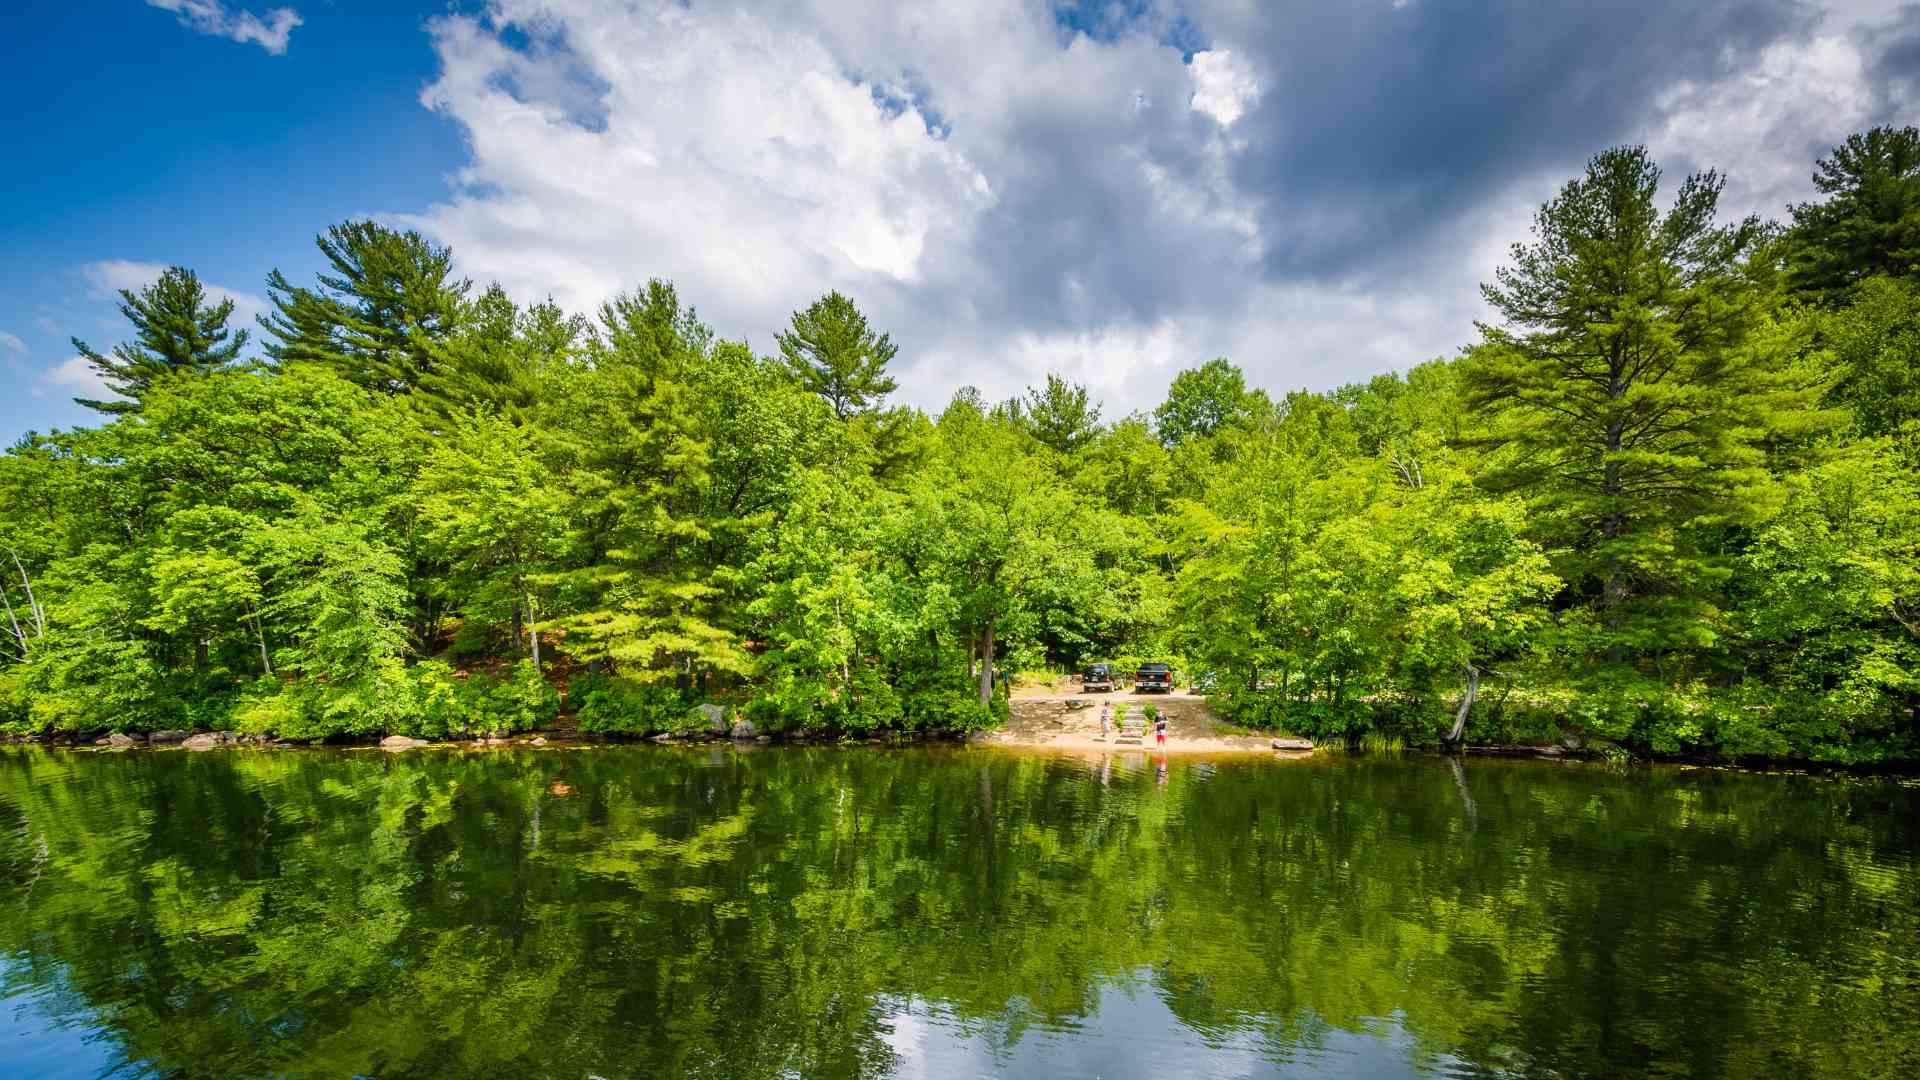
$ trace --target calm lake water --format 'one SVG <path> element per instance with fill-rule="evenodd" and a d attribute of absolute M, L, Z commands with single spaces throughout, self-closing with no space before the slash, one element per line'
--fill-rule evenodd
<path fill-rule="evenodd" d="M 435 1077 L 1499 1076 L 1902 1077 L 1920 1076 L 1920 786 L 1905 782 L 1415 757 L 1297 764 L 1120 757 L 1104 763 L 974 750 L 697 750 L 593 748 L 518 752 L 0 752 L 0 1075 Z"/>

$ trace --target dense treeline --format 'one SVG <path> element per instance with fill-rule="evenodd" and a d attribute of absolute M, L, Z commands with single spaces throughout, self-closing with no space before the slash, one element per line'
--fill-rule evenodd
<path fill-rule="evenodd" d="M 20 732 L 229 726 L 294 738 L 386 732 L 456 734 L 538 726 L 566 703 L 589 731 L 652 732 L 693 723 L 695 702 L 729 700 L 772 731 L 956 730 L 987 723 L 1005 706 L 995 670 L 1169 657 L 1237 722 L 1332 738 L 1381 729 L 1419 741 L 1583 736 L 1643 750 L 1864 761 L 1920 757 L 1920 131 L 1856 134 L 1816 166 L 1820 200 L 1792 208 L 1791 226 L 1719 218 L 1720 177 L 1696 175 L 1668 192 L 1644 150 L 1608 150 L 1559 192 L 1484 294 L 1500 319 L 1459 355 L 1324 394 L 1267 395 L 1224 358 L 1181 373 L 1153 412 L 1106 420 L 1085 389 L 1057 377 L 1005 403 L 963 389 L 937 417 L 887 404 L 897 346 L 837 292 L 796 313 L 771 357 L 719 336 L 662 280 L 613 299 L 590 318 L 457 279 L 446 248 L 369 222 L 336 225 L 318 240 L 330 270 L 308 287 L 273 273 L 257 359 L 245 359 L 248 336 L 184 268 L 123 299 L 134 339 L 105 355 L 77 342 L 113 390 L 100 427 L 26 437 L 0 461 L 0 538 L 8 566 L 0 641 L 0 721 Z"/>

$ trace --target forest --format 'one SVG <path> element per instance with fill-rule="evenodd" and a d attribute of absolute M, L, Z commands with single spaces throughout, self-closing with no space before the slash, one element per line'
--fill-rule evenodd
<path fill-rule="evenodd" d="M 668 280 L 651 280 L 587 315 L 459 278 L 451 251 L 420 235 L 361 220 L 329 227 L 316 241 L 329 269 L 306 283 L 269 275 L 271 312 L 247 328 L 184 267 L 122 297 L 129 338 L 106 352 L 75 342 L 109 387 L 97 426 L 23 436 L 0 460 L 0 731 L 45 736 L 223 728 L 289 740 L 472 735 L 542 728 L 564 711 L 589 733 L 640 735 L 687 730 L 717 701 L 773 734 L 957 733 L 993 724 L 1006 710 L 1004 673 L 1166 659 L 1233 724 L 1333 740 L 1388 734 L 1417 745 L 1574 739 L 1629 754 L 1874 763 L 1920 758 L 1920 129 L 1855 133 L 1813 165 L 1817 195 L 1779 223 L 1724 215 L 1714 171 L 1670 182 L 1642 147 L 1602 151 L 1548 201 L 1483 293 L 1494 316 L 1458 353 L 1324 393 L 1258 388 L 1226 357 L 1181 371 L 1153 410 L 1117 417 L 1059 375 L 1004 402 L 962 388 L 937 415 L 890 403 L 898 345 L 838 291 L 803 304 L 767 356 L 707 325 Z"/>

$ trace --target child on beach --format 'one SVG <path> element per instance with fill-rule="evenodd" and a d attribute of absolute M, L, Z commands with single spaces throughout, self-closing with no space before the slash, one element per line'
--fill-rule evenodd
<path fill-rule="evenodd" d="M 1161 716 L 1156 719 L 1154 724 L 1157 746 L 1164 747 L 1166 743 L 1168 724 L 1165 717 Z"/>
<path fill-rule="evenodd" d="M 1101 738 L 1104 739 L 1108 737 L 1110 728 L 1111 708 L 1110 704 L 1103 703 L 1100 715 L 1100 730 Z"/>

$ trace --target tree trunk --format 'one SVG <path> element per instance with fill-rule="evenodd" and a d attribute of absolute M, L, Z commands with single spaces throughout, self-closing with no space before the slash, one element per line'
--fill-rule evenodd
<path fill-rule="evenodd" d="M 9 554 L 22 580 L 30 621 L 33 625 L 35 637 L 45 637 L 45 619 L 44 610 L 38 603 L 32 588 L 29 576 L 14 549 L 8 548 Z"/>
<path fill-rule="evenodd" d="M 19 652 L 18 658 L 22 663 L 28 659 L 30 651 L 27 637 L 21 628 L 5 590 L 0 588 L 0 603 L 4 603 L 5 610 L 9 620 L 13 637 L 16 641 Z"/>
<path fill-rule="evenodd" d="M 539 634 L 537 628 L 537 616 L 533 596 L 528 592 L 525 596 L 526 612 L 526 628 L 530 643 L 531 659 L 537 672 L 541 665 L 540 643 Z"/>
<path fill-rule="evenodd" d="M 979 678 L 980 700 L 983 706 L 991 706 L 993 687 L 994 659 L 994 622 L 990 616 L 985 625 L 981 639 L 982 664 Z"/>
<path fill-rule="evenodd" d="M 256 637 L 264 674 L 269 677 L 273 675 L 268 649 L 261 620 L 257 611 L 250 613 L 254 628 L 256 632 Z"/>
<path fill-rule="evenodd" d="M 1476 698 L 1480 671 L 1470 663 L 1463 665 L 1466 679 L 1465 691 L 1458 707 L 1453 725 L 1444 741 L 1449 747 L 1456 748 L 1460 745 L 1469 714 Z"/>

